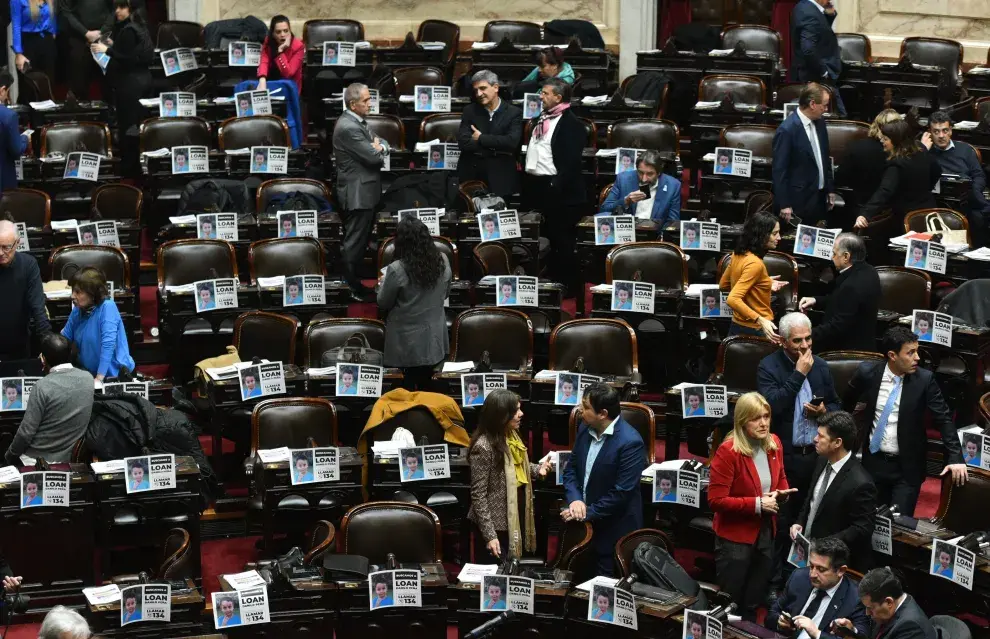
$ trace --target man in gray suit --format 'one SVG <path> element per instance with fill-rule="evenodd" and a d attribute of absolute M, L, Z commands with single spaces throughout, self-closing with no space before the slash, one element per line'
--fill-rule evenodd
<path fill-rule="evenodd" d="M 333 135 L 334 159 L 337 171 L 336 193 L 338 201 L 343 210 L 341 214 L 344 230 L 344 236 L 341 247 L 344 275 L 355 301 L 364 301 L 371 296 L 371 291 L 361 283 L 358 273 L 373 225 L 375 209 L 381 198 L 381 169 L 389 150 L 386 142 L 372 135 L 365 119 L 370 110 L 371 96 L 366 84 L 353 83 L 344 90 L 344 101 L 347 107 L 336 123 Z"/>

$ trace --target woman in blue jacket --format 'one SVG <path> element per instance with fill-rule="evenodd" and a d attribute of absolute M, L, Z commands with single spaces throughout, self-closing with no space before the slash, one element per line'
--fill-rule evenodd
<path fill-rule="evenodd" d="M 106 378 L 117 378 L 122 370 L 134 371 L 135 363 L 129 352 L 126 330 L 114 300 L 107 298 L 108 292 L 106 278 L 102 271 L 94 267 L 87 267 L 78 271 L 69 278 L 73 308 L 61 334 L 74 343 L 78 350 L 78 362 L 81 367 L 93 374 L 96 380 L 102 382 Z"/>
<path fill-rule="evenodd" d="M 630 215 L 644 219 L 650 219 L 658 224 L 658 231 L 670 223 L 680 221 L 681 195 L 681 182 L 676 178 L 662 172 L 663 162 L 659 153 L 653 150 L 638 153 L 636 171 L 628 171 L 617 175 L 614 183 L 597 215 Z"/>

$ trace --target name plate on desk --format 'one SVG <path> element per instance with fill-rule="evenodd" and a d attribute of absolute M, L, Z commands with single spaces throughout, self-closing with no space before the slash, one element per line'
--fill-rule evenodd
<path fill-rule="evenodd" d="M 120 623 L 122 627 L 133 623 L 153 621 L 171 622 L 171 584 L 145 584 L 128 587 L 121 590 L 120 601 L 120 608 L 121 616 Z"/>
<path fill-rule="evenodd" d="M 951 348 L 952 338 L 952 328 L 953 320 L 951 315 L 929 311 L 915 309 L 912 314 L 911 330 L 918 338 L 919 342 L 933 343 Z"/>
<path fill-rule="evenodd" d="M 482 587 L 480 591 L 480 612 L 512 610 L 517 613 L 534 615 L 535 605 L 534 601 L 535 581 L 531 578 L 501 575 L 483 575 L 482 580 Z"/>
<path fill-rule="evenodd" d="M 43 472 L 32 472 L 21 475 L 20 482 L 21 509 L 44 506 L 63 507 L 69 507 L 70 472 L 46 471 Z"/>
<path fill-rule="evenodd" d="M 635 242 L 635 221 L 632 215 L 612 216 L 601 215 L 593 217 L 594 223 L 595 245 L 611 245 Z"/>
<path fill-rule="evenodd" d="M 945 579 L 971 590 L 973 589 L 973 574 L 975 567 L 975 554 L 969 550 L 936 538 L 933 542 L 930 564 L 930 575 Z"/>
<path fill-rule="evenodd" d="M 611 311 L 629 311 L 650 314 L 654 314 L 654 305 L 655 287 L 653 283 L 621 280 L 614 280 L 612 284 L 613 289 L 611 303 Z"/>
<path fill-rule="evenodd" d="M 212 593 L 212 597 L 215 629 L 220 630 L 230 627 L 268 623 L 270 619 L 269 605 L 266 587 L 260 586 L 237 591 L 217 592 Z"/>
<path fill-rule="evenodd" d="M 653 503 L 675 503 L 699 508 L 700 500 L 700 474 L 686 470 L 662 469 L 658 468 L 654 470 L 653 487 Z"/>
<path fill-rule="evenodd" d="M 946 250 L 944 245 L 924 240 L 911 239 L 905 255 L 904 267 L 929 271 L 941 274 L 946 274 Z"/>
<path fill-rule="evenodd" d="M 196 313 L 200 313 L 213 310 L 228 309 L 238 309 L 237 282 L 232 278 L 220 278 L 218 279 L 197 281 L 193 283 Z"/>
<path fill-rule="evenodd" d="M 285 278 L 283 289 L 283 307 L 301 305 L 326 305 L 325 286 L 325 279 L 323 275 L 299 275 Z"/>
<path fill-rule="evenodd" d="M 420 577 L 420 572 L 415 570 L 392 570 L 386 571 L 373 572 L 368 575 L 369 591 L 369 610 L 397 607 L 422 607 L 422 593 Z"/>
<path fill-rule="evenodd" d="M 174 489 L 176 485 L 175 456 L 171 454 L 124 458 L 126 473 L 125 477 L 127 494 L 156 490 Z"/>
<path fill-rule="evenodd" d="M 15 411 L 21 411 L 25 410 L 35 385 L 40 378 L 36 377 L 18 377 L 14 378 L 0 378 L 0 384 L 3 394 L 0 398 L 0 412 Z"/>
<path fill-rule="evenodd" d="M 474 373 L 461 375 L 461 405 L 466 407 L 483 405 L 486 397 L 495 389 L 507 389 L 507 373 Z"/>
<path fill-rule="evenodd" d="M 596 584 L 592 588 L 589 604 L 587 620 L 602 623 L 638 630 L 638 621 L 634 597 L 632 593 L 609 586 Z"/>
<path fill-rule="evenodd" d="M 339 464 L 340 456 L 338 447 L 327 447 L 324 448 L 295 449 L 291 451 L 290 472 L 291 485 L 299 485 L 313 483 L 339 481 L 340 477 Z"/>
<path fill-rule="evenodd" d="M 400 482 L 420 481 L 432 479 L 447 479 L 451 478 L 449 451 L 446 444 L 399 448 Z"/>

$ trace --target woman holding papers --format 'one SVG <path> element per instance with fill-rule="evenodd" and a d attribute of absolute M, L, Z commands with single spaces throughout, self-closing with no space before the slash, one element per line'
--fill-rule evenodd
<path fill-rule="evenodd" d="M 486 398 L 468 449 L 468 458 L 471 470 L 471 505 L 468 516 L 475 525 L 475 563 L 489 563 L 505 557 L 521 557 L 524 550 L 531 552 L 535 549 L 536 539 L 532 480 L 546 475 L 550 467 L 549 458 L 541 464 L 530 463 L 526 447 L 518 433 L 523 415 L 518 395 L 505 389 L 495 389 Z"/>
<path fill-rule="evenodd" d="M 66 324 L 60 333 L 76 345 L 78 352 L 79 365 L 93 374 L 97 381 L 118 377 L 122 371 L 133 371 L 136 364 L 130 355 L 126 330 L 115 302 L 107 297 L 108 290 L 106 278 L 100 270 L 94 267 L 86 267 L 76 272 L 69 278 L 73 308 Z"/>
<path fill-rule="evenodd" d="M 741 236 L 728 265 L 722 274 L 719 284 L 720 289 L 728 292 L 727 303 L 734 313 L 728 335 L 738 334 L 764 336 L 776 343 L 780 342 L 773 320 L 774 315 L 770 305 L 771 293 L 783 287 L 785 283 L 769 276 L 763 258 L 766 253 L 776 247 L 780 239 L 780 225 L 777 216 L 766 212 L 758 212 L 746 220 Z"/>

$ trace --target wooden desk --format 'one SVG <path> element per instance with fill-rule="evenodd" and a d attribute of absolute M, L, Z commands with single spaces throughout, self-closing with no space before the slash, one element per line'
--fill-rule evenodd
<path fill-rule="evenodd" d="M 633 631 L 613 625 L 589 621 L 587 619 L 589 593 L 583 591 L 575 590 L 568 595 L 567 610 L 567 635 L 579 639 L 585 639 L 646 637 L 668 639 L 680 638 L 683 620 L 680 614 L 684 608 L 693 604 L 697 598 L 683 595 L 677 596 L 667 602 L 648 602 L 642 598 L 637 598 L 636 603 L 638 631 Z"/>
<path fill-rule="evenodd" d="M 120 622 L 121 611 L 119 602 L 97 605 L 87 604 L 83 612 L 94 634 L 108 637 L 152 639 L 190 635 L 206 632 L 212 627 L 204 623 L 203 610 L 204 598 L 192 580 L 181 582 L 171 582 L 171 622 L 140 622 L 121 627 Z M 134 583 L 121 584 L 122 589 L 130 585 L 138 585 Z"/>
<path fill-rule="evenodd" d="M 366 639 L 369 635 L 381 637 L 405 637 L 412 636 L 424 639 L 446 639 L 448 612 L 448 582 L 442 563 L 421 564 L 426 575 L 421 575 L 422 597 L 422 608 L 390 608 L 382 610 L 370 610 L 368 580 L 336 581 L 338 602 L 339 622 L 336 635 L 336 639 Z"/>
<path fill-rule="evenodd" d="M 517 614 L 515 619 L 499 628 L 494 634 L 490 635 L 490 639 L 509 639 L 524 631 L 528 637 L 548 639 L 559 636 L 561 624 L 564 618 L 567 593 L 572 585 L 572 580 L 561 583 L 536 582 L 534 590 L 534 599 L 535 611 L 533 615 Z M 448 590 L 455 622 L 458 630 L 458 637 L 462 637 L 473 629 L 495 617 L 495 613 L 480 611 L 480 584 L 458 582 L 449 586 Z"/>

